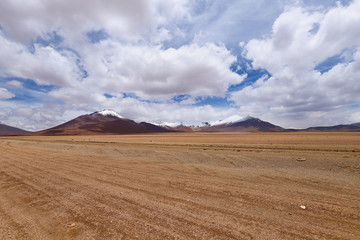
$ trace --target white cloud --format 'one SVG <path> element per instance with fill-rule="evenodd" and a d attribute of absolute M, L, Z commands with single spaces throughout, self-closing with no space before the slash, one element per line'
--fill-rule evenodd
<path fill-rule="evenodd" d="M 104 41 L 95 46 L 86 47 L 83 51 L 93 53 L 84 58 L 84 62 L 88 67 L 89 79 L 86 80 L 88 85 L 95 86 L 107 93 L 130 92 L 135 93 L 139 98 L 150 100 L 166 100 L 176 95 L 187 94 L 194 96 L 224 96 L 227 90 L 230 85 L 240 83 L 244 77 L 232 72 L 230 69 L 231 64 L 236 61 L 236 57 L 234 56 L 222 45 L 208 44 L 201 46 L 193 44 L 176 49 L 171 48 L 162 50 L 161 46 L 153 46 L 143 45 L 139 46 L 118 44 L 112 41 Z"/>
<path fill-rule="evenodd" d="M 15 95 L 7 90 L 8 89 L 3 88 L 0 88 L 0 100 L 3 99 L 10 99 L 14 97 L 15 97 Z"/>
<path fill-rule="evenodd" d="M 23 85 L 20 81 L 14 80 L 10 80 L 12 81 L 7 81 L 6 83 L 7 85 L 16 87 L 21 88 L 23 87 Z"/>
<path fill-rule="evenodd" d="M 190 97 L 188 98 L 187 98 L 181 101 L 180 102 L 181 105 L 192 105 L 197 103 L 195 102 L 197 102 L 195 98 L 191 97 Z"/>
<path fill-rule="evenodd" d="M 303 8 L 291 8 L 279 16 L 273 26 L 272 35 L 263 39 L 250 40 L 246 46 L 245 56 L 253 61 L 253 67 L 265 69 L 272 75 L 267 81 L 262 80 L 233 94 L 232 99 L 245 110 L 257 109 L 259 114 L 268 115 L 271 119 L 275 116 L 289 119 L 287 124 L 300 118 L 304 121 L 303 125 L 312 124 L 304 120 L 312 121 L 325 120 L 331 112 L 352 104 L 360 103 L 360 77 L 360 29 L 356 26 L 360 26 L 360 1 L 356 0 L 347 7 L 338 6 L 328 11 L 322 12 L 307 10 Z M 350 62 L 338 63 L 327 72 L 322 74 L 316 70 L 316 66 L 330 57 L 341 54 L 345 49 L 353 49 Z"/>
<path fill-rule="evenodd" d="M 360 112 L 354 112 L 356 113 L 352 113 L 350 116 L 350 120 L 355 123 L 360 122 Z"/>
<path fill-rule="evenodd" d="M 153 41 L 173 40 L 172 44 L 186 43 L 192 40 L 195 35 L 202 31 L 204 35 L 203 42 L 218 42 L 235 43 L 238 37 L 242 37 L 245 41 L 253 37 L 263 34 L 271 27 L 271 23 L 282 10 L 285 5 L 296 0 L 278 1 L 270 3 L 266 0 L 228 0 L 224 1 L 206 0 L 191 1 L 187 0 L 140 0 L 126 1 L 108 0 L 105 5 L 102 0 L 79 0 L 75 2 L 39 0 L 35 1 L 15 0 L 1 0 L 0 5 L 0 23 L 11 38 L 26 44 L 37 39 L 38 37 L 47 38 L 49 33 L 57 31 L 71 46 L 86 39 L 85 33 L 94 30 L 104 30 L 113 38 L 120 41 L 130 41 L 135 44 L 138 40 Z"/>
<path fill-rule="evenodd" d="M 210 43 L 201 45 L 193 44 L 185 45 L 177 49 L 170 48 L 164 49 L 161 42 L 170 39 L 178 34 L 177 23 L 189 22 L 191 17 L 189 12 L 192 5 L 189 1 L 163 0 L 144 1 L 140 0 L 130 2 L 122 1 L 110 1 L 105 5 L 100 0 L 86 1 L 78 1 L 72 4 L 40 0 L 36 2 L 25 2 L 1 1 L 0 6 L 0 22 L 6 34 L 0 35 L 0 44 L 7 46 L 0 56 L 4 60 L 0 62 L 0 76 L 27 78 L 33 79 L 37 84 L 54 85 L 62 88 L 52 91 L 50 95 L 66 101 L 79 101 L 85 104 L 89 104 L 93 102 L 104 101 L 103 94 L 108 93 L 115 95 L 120 92 L 132 92 L 142 99 L 159 100 L 166 100 L 178 94 L 189 94 L 195 96 L 224 96 L 229 85 L 240 83 L 244 78 L 231 72 L 229 68 L 236 59 L 224 45 Z M 30 41 L 40 37 L 47 39 L 53 35 L 52 31 L 63 37 L 65 42 L 60 43 L 60 48 L 38 44 L 34 44 L 34 52 L 30 52 L 26 46 Z M 104 29 L 110 37 L 96 44 L 91 44 L 86 38 L 87 31 Z M 82 73 L 76 63 L 79 59 L 88 74 L 88 78 L 82 78 Z M 70 51 L 65 50 L 68 45 L 80 54 L 80 58 Z M 20 2 L 24 4 L 19 6 Z"/>
<path fill-rule="evenodd" d="M 140 0 L 126 1 L 110 0 L 105 3 L 100 0 L 79 0 L 70 3 L 66 1 L 53 1 L 41 0 L 33 1 L 19 0 L 15 1 L 11 0 L 0 1 L 0 22 L 2 27 L 5 28 L 10 37 L 25 44 L 35 40 L 39 37 L 47 38 L 49 32 L 57 31 L 69 43 L 79 42 L 84 39 L 87 32 L 94 30 L 104 30 L 112 37 L 118 40 L 135 42 L 149 35 L 163 35 L 164 31 L 158 31 L 158 28 L 186 18 L 188 13 L 187 8 L 187 1 L 167 0 Z"/>
<path fill-rule="evenodd" d="M 15 108 L 15 113 L 17 116 L 30 117 L 34 112 L 32 108 L 30 107 L 20 107 L 16 109 Z"/>
<path fill-rule="evenodd" d="M 131 32 L 141 28 L 147 21 L 149 13 L 148 4 L 146 0 L 124 1 L 107 1 L 105 5 L 101 0 L 68 2 L 64 1 L 52 1 L 40 0 L 35 2 L 19 0 L 19 1 L 5 0 L 0 2 L 0 21 L 11 37 L 23 42 L 34 40 L 39 36 L 46 36 L 46 33 L 53 31 L 61 31 L 64 35 L 79 38 L 82 34 L 95 28 L 104 28 L 112 32 L 116 32 L 120 35 L 130 34 Z"/>
<path fill-rule="evenodd" d="M 360 16 L 358 13 L 360 9 L 360 1 L 357 0 L 352 4 L 346 7 L 340 7 L 334 8 L 325 13 L 310 11 L 299 7 L 295 8 L 291 8 L 279 16 L 273 25 L 272 37 L 259 40 L 250 40 L 246 47 L 246 57 L 253 60 L 253 66 L 258 67 L 265 68 L 273 74 L 280 72 L 286 67 L 290 68 L 297 73 L 305 70 L 306 71 L 312 70 L 315 65 L 320 63 L 328 58 L 341 53 L 342 50 L 359 45 L 360 39 L 360 29 L 357 27 L 360 21 Z"/>
<path fill-rule="evenodd" d="M 0 44 L 3 48 L 0 52 L 0 77 L 16 77 L 28 79 L 32 79 L 39 84 L 48 85 L 68 86 L 73 84 L 71 83 L 80 79 L 81 73 L 76 65 L 76 57 L 72 52 L 64 50 L 65 51 L 60 52 L 49 46 L 46 47 L 38 45 L 34 45 L 34 53 L 30 52 L 26 46 L 22 44 L 14 42 L 6 38 L 0 29 Z"/>

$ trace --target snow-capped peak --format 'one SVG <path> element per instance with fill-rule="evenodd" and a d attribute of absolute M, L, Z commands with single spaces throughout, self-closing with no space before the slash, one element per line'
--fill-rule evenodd
<path fill-rule="evenodd" d="M 258 118 L 253 117 L 249 115 L 242 120 L 244 121 L 249 120 L 254 119 L 252 120 L 262 121 Z"/>
<path fill-rule="evenodd" d="M 182 125 L 182 123 L 165 122 L 158 123 L 152 122 L 150 123 L 157 126 L 166 127 L 174 127 L 172 128 L 178 127 Z"/>
<path fill-rule="evenodd" d="M 169 127 L 178 127 L 182 125 L 182 123 L 178 123 L 174 122 L 176 123 L 170 122 L 164 122 L 163 125 Z"/>
<path fill-rule="evenodd" d="M 232 116 L 231 116 L 222 120 L 218 120 L 210 123 L 211 126 L 221 125 L 225 125 L 234 123 L 241 122 L 253 119 L 260 121 L 260 119 L 249 116 L 245 117 L 242 117 L 238 115 L 234 115 Z"/>
<path fill-rule="evenodd" d="M 104 110 L 95 112 L 92 114 L 99 114 L 105 116 L 113 116 L 119 118 L 123 118 L 123 117 L 114 111 L 113 110 L 105 109 Z"/>
<path fill-rule="evenodd" d="M 227 124 L 229 124 L 242 121 L 243 121 L 247 119 L 238 115 L 234 115 L 229 117 L 228 117 L 222 120 L 218 120 L 213 122 L 210 122 L 210 125 L 213 126 Z"/>

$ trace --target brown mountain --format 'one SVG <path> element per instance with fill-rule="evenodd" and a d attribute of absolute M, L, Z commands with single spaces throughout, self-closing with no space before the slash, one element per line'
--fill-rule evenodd
<path fill-rule="evenodd" d="M 199 128 L 199 131 L 208 132 L 282 132 L 286 131 L 286 130 L 279 126 L 274 125 L 268 122 L 260 120 L 261 119 L 251 117 L 247 117 L 246 119 L 235 122 L 231 122 L 217 125 L 212 125 Z"/>
<path fill-rule="evenodd" d="M 124 134 L 145 133 L 168 132 L 170 131 L 166 129 L 149 123 L 142 122 L 137 124 L 135 121 L 121 117 L 116 113 L 107 109 L 102 111 L 80 116 L 72 120 L 58 126 L 45 130 L 34 133 L 36 135 L 85 135 L 108 134 Z"/>
<path fill-rule="evenodd" d="M 0 135 L 19 135 L 24 134 L 29 132 L 18 128 L 13 127 L 3 124 L 0 123 Z"/>
<path fill-rule="evenodd" d="M 360 123 L 355 123 L 353 124 L 344 124 L 332 126 L 328 126 L 312 127 L 305 129 L 299 131 L 316 132 L 360 132 Z"/>

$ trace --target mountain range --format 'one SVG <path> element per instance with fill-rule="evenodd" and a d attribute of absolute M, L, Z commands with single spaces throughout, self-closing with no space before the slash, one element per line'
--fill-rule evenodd
<path fill-rule="evenodd" d="M 281 127 L 254 117 L 249 116 L 245 118 L 237 116 L 222 120 L 210 123 L 206 122 L 201 126 L 185 126 L 181 124 L 177 125 L 171 124 L 155 124 L 144 122 L 138 123 L 130 119 L 125 118 L 113 111 L 105 109 L 105 110 L 83 115 L 67 122 L 49 129 L 36 132 L 30 132 L 2 124 L 0 124 L 0 135 L 85 135 L 108 134 L 129 134 L 152 133 L 175 132 L 292 132 L 296 131 L 315 132 L 347 132 L 360 131 L 360 123 L 356 123 L 347 125 L 340 125 L 325 127 L 312 127 L 305 129 L 285 129 Z"/>
<path fill-rule="evenodd" d="M 355 124 L 350 124 L 346 125 L 342 124 L 341 125 L 329 126 L 311 127 L 303 130 L 303 131 L 314 132 L 353 132 L 360 131 L 360 123 L 353 123 Z"/>

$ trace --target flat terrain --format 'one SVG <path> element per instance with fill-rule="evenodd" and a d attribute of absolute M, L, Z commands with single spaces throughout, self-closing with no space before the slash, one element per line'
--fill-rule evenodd
<path fill-rule="evenodd" d="M 179 133 L 171 134 L 112 136 L 17 137 L 0 137 L 0 239 L 239 239 L 359 239 L 360 233 L 360 133 L 268 133 L 264 134 Z M 306 158 L 306 161 L 297 161 L 296 158 Z"/>

